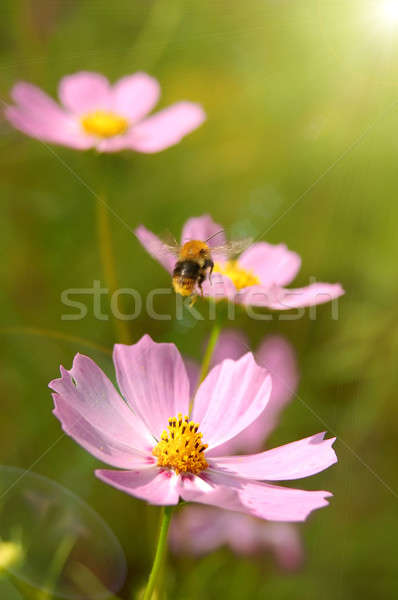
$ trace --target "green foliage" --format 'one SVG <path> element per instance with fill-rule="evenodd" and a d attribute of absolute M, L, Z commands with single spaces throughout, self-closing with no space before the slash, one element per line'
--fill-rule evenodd
<path fill-rule="evenodd" d="M 127 554 L 130 578 L 120 596 L 126 599 L 142 588 L 151 563 L 158 511 L 97 481 L 92 471 L 97 463 L 66 436 L 44 455 L 61 433 L 46 386 L 63 363 L 68 368 L 76 351 L 87 353 L 112 375 L 109 351 L 115 339 L 111 320 L 97 321 L 91 311 L 83 321 L 64 321 L 60 294 L 65 288 L 91 287 L 93 280 L 104 281 L 96 225 L 96 200 L 88 188 L 100 193 L 107 188 L 107 201 L 128 227 L 108 213 L 119 286 L 136 288 L 144 295 L 153 288 L 169 285 L 168 275 L 149 257 L 128 229 L 142 223 L 158 233 L 167 228 L 177 236 L 186 218 L 208 212 L 234 235 L 254 235 L 273 243 L 284 242 L 303 256 L 303 266 L 296 285 L 305 285 L 311 275 L 322 281 L 340 281 L 348 292 L 339 302 L 339 320 L 332 320 L 330 305 L 318 306 L 315 321 L 306 316 L 299 320 L 250 321 L 243 313 L 237 324 L 248 332 L 254 347 L 267 332 L 282 332 L 297 349 L 301 371 L 300 389 L 269 443 L 273 445 L 303 437 L 326 428 L 340 439 L 336 445 L 340 463 L 302 485 L 334 491 L 330 507 L 314 514 L 301 528 L 308 558 L 300 572 L 287 575 L 277 571 L 268 556 L 251 562 L 221 550 L 200 560 L 174 557 L 167 581 L 169 597 L 178 600 L 287 598 L 314 600 L 397 597 L 396 557 L 398 552 L 396 387 L 397 323 L 397 149 L 396 70 L 398 63 L 398 30 L 384 28 L 375 15 L 375 2 L 369 0 L 292 2 L 256 0 L 249 2 L 174 0 L 140 1 L 3 0 L 0 12 L 0 98 L 7 103 L 12 83 L 24 78 L 54 94 L 60 77 L 78 70 L 97 70 L 114 79 L 137 70 L 147 70 L 162 82 L 161 107 L 183 98 L 202 103 L 209 120 L 179 145 L 156 155 L 127 154 L 103 158 L 58 147 L 51 151 L 0 122 L 0 222 L 1 226 L 0 367 L 2 414 L 0 443 L 2 463 L 27 468 L 43 454 L 34 469 L 72 489 L 98 511 L 114 530 Z M 174 341 L 182 351 L 198 360 L 210 323 L 153 321 L 144 313 L 129 324 L 132 341 L 148 331 L 156 340 Z M 163 296 L 156 307 L 164 313 L 174 307 L 174 296 Z M 104 181 L 104 161 L 109 175 Z"/>

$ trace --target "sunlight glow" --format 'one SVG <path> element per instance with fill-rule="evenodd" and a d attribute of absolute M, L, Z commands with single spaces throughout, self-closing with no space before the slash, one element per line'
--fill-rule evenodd
<path fill-rule="evenodd" d="M 380 11 L 380 15 L 383 21 L 388 24 L 398 24 L 398 0 L 384 0 L 381 4 Z"/>

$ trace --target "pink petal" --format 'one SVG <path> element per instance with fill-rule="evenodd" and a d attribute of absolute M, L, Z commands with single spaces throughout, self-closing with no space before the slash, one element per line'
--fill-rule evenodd
<path fill-rule="evenodd" d="M 28 135 L 41 140 L 64 145 L 79 149 L 86 149 L 93 146 L 92 139 L 82 133 L 79 125 L 74 118 L 69 115 L 58 106 L 54 100 L 37 87 L 25 82 L 20 82 L 14 86 L 11 94 L 17 105 L 6 107 L 5 114 L 6 118 L 18 129 Z"/>
<path fill-rule="evenodd" d="M 255 353 L 255 358 L 257 363 L 268 370 L 272 379 L 272 389 L 271 396 L 266 408 L 259 418 L 232 440 L 228 442 L 232 446 L 226 449 L 223 447 L 219 454 L 227 455 L 234 453 L 238 450 L 246 452 L 256 452 L 262 448 L 266 439 L 277 424 L 280 412 L 293 397 L 296 391 L 299 377 L 295 355 L 292 347 L 282 336 L 270 336 L 265 338 L 259 348 Z"/>
<path fill-rule="evenodd" d="M 340 284 L 314 283 L 306 287 L 293 289 L 280 288 L 276 286 L 269 288 L 262 286 L 253 286 L 243 289 L 237 296 L 238 303 L 248 305 L 266 307 L 276 310 L 289 310 L 295 308 L 306 307 L 320 304 L 328 302 L 339 297 L 345 293 Z"/>
<path fill-rule="evenodd" d="M 269 523 L 257 529 L 258 543 L 272 551 L 279 566 L 283 569 L 291 571 L 298 569 L 302 564 L 304 556 L 303 548 L 299 533 L 296 527 L 287 523 Z"/>
<path fill-rule="evenodd" d="M 214 222 L 210 215 L 206 214 L 200 217 L 191 217 L 185 224 L 182 231 L 181 240 L 182 244 L 191 240 L 198 240 L 205 241 L 212 237 L 207 244 L 211 247 L 220 246 L 225 244 L 225 236 L 223 228 L 220 224 Z"/>
<path fill-rule="evenodd" d="M 37 119 L 45 122 L 54 119 L 58 120 L 61 116 L 65 117 L 65 113 L 56 102 L 39 88 L 31 84 L 24 82 L 19 82 L 12 88 L 11 96 L 19 108 L 23 109 L 25 114 L 35 115 Z"/>
<path fill-rule="evenodd" d="M 95 142 L 96 148 L 97 151 L 103 153 L 112 153 L 119 152 L 123 150 L 130 150 L 128 131 L 126 133 L 114 136 L 115 137 L 100 139 L 102 138 L 97 138 Z"/>
<path fill-rule="evenodd" d="M 75 409 L 63 396 L 54 393 L 53 396 L 55 406 L 53 413 L 61 423 L 63 431 L 73 439 L 87 451 L 100 460 L 112 466 L 122 468 L 148 468 L 154 464 L 155 460 L 149 451 L 146 455 L 119 440 L 117 436 L 111 435 L 106 431 L 94 426 Z"/>
<path fill-rule="evenodd" d="M 225 456 L 241 452 L 255 452 L 260 450 L 263 446 L 267 436 L 275 428 L 280 412 L 285 405 L 293 396 L 296 390 L 298 379 L 298 373 L 296 361 L 292 346 L 282 336 L 270 336 L 265 338 L 255 354 L 256 362 L 270 373 L 272 380 L 272 389 L 270 399 L 264 411 L 252 424 L 230 440 L 215 450 L 210 451 L 210 456 L 220 455 Z M 236 332 L 242 344 L 233 343 L 233 347 L 237 350 L 243 347 L 243 337 L 240 339 L 240 332 Z M 227 356 L 228 346 L 223 344 L 225 351 L 225 357 Z M 217 353 L 217 348 L 213 356 Z"/>
<path fill-rule="evenodd" d="M 125 116 L 131 122 L 136 121 L 140 119 L 150 112 L 157 103 L 160 95 L 160 87 L 158 81 L 154 78 L 141 71 L 132 75 L 126 76 L 117 81 L 112 90 L 112 108 L 117 114 Z"/>
<path fill-rule="evenodd" d="M 156 467 L 151 469 L 128 471 L 100 470 L 96 470 L 95 474 L 100 479 L 106 483 L 132 496 L 145 500 L 151 504 L 158 505 L 173 505 L 177 504 L 179 500 L 178 487 L 178 477 L 170 471 L 162 470 Z"/>
<path fill-rule="evenodd" d="M 53 115 L 47 121 L 45 113 L 39 116 L 35 113 L 30 113 L 23 108 L 10 107 L 5 110 L 5 115 L 8 120 L 15 128 L 32 137 L 43 141 L 62 145 L 81 150 L 85 150 L 94 146 L 94 142 L 92 138 L 83 134 L 77 123 L 70 117 L 60 112 L 58 116 Z"/>
<path fill-rule="evenodd" d="M 203 296 L 207 298 L 213 298 L 215 301 L 220 300 L 227 299 L 232 302 L 234 301 L 236 294 L 236 289 L 233 283 L 228 277 L 217 272 L 212 274 L 211 279 L 207 278 L 202 285 Z M 197 290 L 198 294 L 200 292 Z"/>
<path fill-rule="evenodd" d="M 304 521 L 312 511 L 328 504 L 326 500 L 331 494 L 325 491 L 307 491 L 291 488 L 285 488 L 268 484 L 240 479 L 232 476 L 206 471 L 206 479 L 198 477 L 185 477 L 181 478 L 180 493 L 183 500 L 213 505 L 229 510 L 241 512 L 272 521 Z"/>
<path fill-rule="evenodd" d="M 96 110 L 109 110 L 111 106 L 111 90 L 110 85 L 106 77 L 98 73 L 94 72 L 81 71 L 74 74 L 63 77 L 60 82 L 59 87 L 59 97 L 63 105 L 73 113 L 80 115 Z"/>
<path fill-rule="evenodd" d="M 293 570 L 299 567 L 303 559 L 303 551 L 299 533 L 296 527 L 287 523 L 266 523 L 246 514 L 227 511 L 210 506 L 206 507 L 193 504 L 181 510 L 174 516 L 171 524 L 169 540 L 173 552 L 181 554 L 190 553 L 197 555 L 207 554 L 224 545 L 228 545 L 237 555 L 250 555 L 266 551 L 272 551 L 280 567 L 287 570 Z"/>
<path fill-rule="evenodd" d="M 238 476 L 243 478 L 261 480 L 276 481 L 296 479 L 306 477 L 320 472 L 337 462 L 336 454 L 332 448 L 335 438 L 324 439 L 325 432 L 257 454 L 242 456 L 231 456 L 219 458 L 208 459 L 213 469 Z"/>
<path fill-rule="evenodd" d="M 163 430 L 167 429 L 169 419 L 181 412 L 183 416 L 188 415 L 189 407 L 189 381 L 182 358 L 174 344 L 162 343 L 156 343 L 146 334 L 138 343 L 130 346 L 119 344 L 115 344 L 113 356 L 119 388 L 127 402 L 136 414 L 140 416 L 155 438 L 159 439 Z"/>
<path fill-rule="evenodd" d="M 205 119 L 205 114 L 203 110 L 199 105 L 187 102 L 180 102 L 169 107 L 147 118 L 133 127 L 129 135 L 130 143 L 130 148 L 139 152 L 149 153 L 153 153 L 161 151 L 180 142 L 183 137 L 200 126 Z"/>
<path fill-rule="evenodd" d="M 170 529 L 169 539 L 171 548 L 174 552 L 183 554 L 187 552 L 197 555 L 205 554 L 214 550 L 224 544 L 227 535 L 225 525 L 225 517 L 228 513 L 212 507 L 205 507 L 197 505 L 193 505 L 179 511 L 173 518 Z"/>
<path fill-rule="evenodd" d="M 339 297 L 345 293 L 341 285 L 340 284 L 318 283 L 313 283 L 306 287 L 293 289 L 283 289 L 284 294 L 281 300 L 270 306 L 272 308 L 280 310 L 292 308 L 296 308 L 322 304 L 330 301 Z"/>
<path fill-rule="evenodd" d="M 215 447 L 232 438 L 249 425 L 259 416 L 264 409 L 269 399 L 271 391 L 271 378 L 266 370 L 257 365 L 252 354 L 248 353 L 238 361 L 226 360 L 212 370 L 200 386 L 195 398 L 192 419 L 200 423 L 200 430 L 203 434 L 203 441 L 208 444 L 209 449 Z"/>
<path fill-rule="evenodd" d="M 253 272 L 261 280 L 261 285 L 266 286 L 277 285 L 281 286 L 289 284 L 293 280 L 301 266 L 301 259 L 298 254 L 289 250 L 285 244 L 273 245 L 263 242 L 258 242 L 250 246 L 239 258 L 239 265 L 243 268 Z"/>
<path fill-rule="evenodd" d="M 222 511 L 226 518 L 224 522 L 226 541 L 227 545 L 238 555 L 252 555 L 261 550 L 258 543 L 258 533 L 260 528 L 267 528 L 269 524 L 264 523 L 246 514 L 227 511 Z"/>
<path fill-rule="evenodd" d="M 76 440 L 83 445 L 83 431 L 86 422 L 90 424 L 89 438 L 94 443 L 93 434 L 96 429 L 98 441 L 103 436 L 104 440 L 122 451 L 140 452 L 147 454 L 153 445 L 153 441 L 148 431 L 143 424 L 132 412 L 119 395 L 112 384 L 100 368 L 88 357 L 78 354 L 74 358 L 72 370 L 68 371 L 61 366 L 61 377 L 50 382 L 49 387 L 55 392 L 56 416 L 61 420 L 64 427 L 76 438 L 81 431 L 82 440 Z M 82 421 L 74 424 L 72 420 L 75 415 L 81 417 Z"/>
<path fill-rule="evenodd" d="M 237 360 L 250 349 L 248 337 L 242 331 L 233 329 L 225 329 L 221 332 L 212 356 L 211 365 L 214 366 L 220 363 L 224 360 L 228 358 L 233 360 Z M 260 364 L 260 366 L 265 366 Z"/>
<path fill-rule="evenodd" d="M 134 231 L 137 238 L 151 256 L 156 260 L 168 271 L 172 273 L 177 260 L 176 256 L 166 250 L 165 246 L 161 240 L 154 234 L 142 225 L 139 225 Z"/>
<path fill-rule="evenodd" d="M 267 408 L 268 418 L 272 410 L 274 415 L 279 412 L 292 397 L 295 392 L 298 383 L 299 375 L 295 353 L 292 345 L 283 337 L 279 335 L 274 335 L 265 337 L 255 354 L 256 361 L 270 372 L 273 384 L 271 398 Z"/>

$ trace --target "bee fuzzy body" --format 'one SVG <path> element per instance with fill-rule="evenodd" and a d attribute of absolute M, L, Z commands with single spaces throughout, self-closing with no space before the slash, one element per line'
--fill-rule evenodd
<path fill-rule="evenodd" d="M 210 274 L 214 265 L 210 254 L 210 250 L 206 243 L 194 240 L 184 244 L 180 250 L 179 259 L 174 268 L 172 281 L 175 292 L 183 296 L 192 296 L 195 292 L 196 285 L 202 293 L 202 284 L 210 270 Z"/>

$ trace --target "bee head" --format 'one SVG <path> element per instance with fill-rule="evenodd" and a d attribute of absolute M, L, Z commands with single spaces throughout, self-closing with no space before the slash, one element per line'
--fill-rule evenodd
<path fill-rule="evenodd" d="M 208 246 L 205 242 L 198 240 L 192 240 L 185 243 L 181 250 L 181 258 L 189 260 L 204 260 L 209 257 L 210 251 Z"/>

